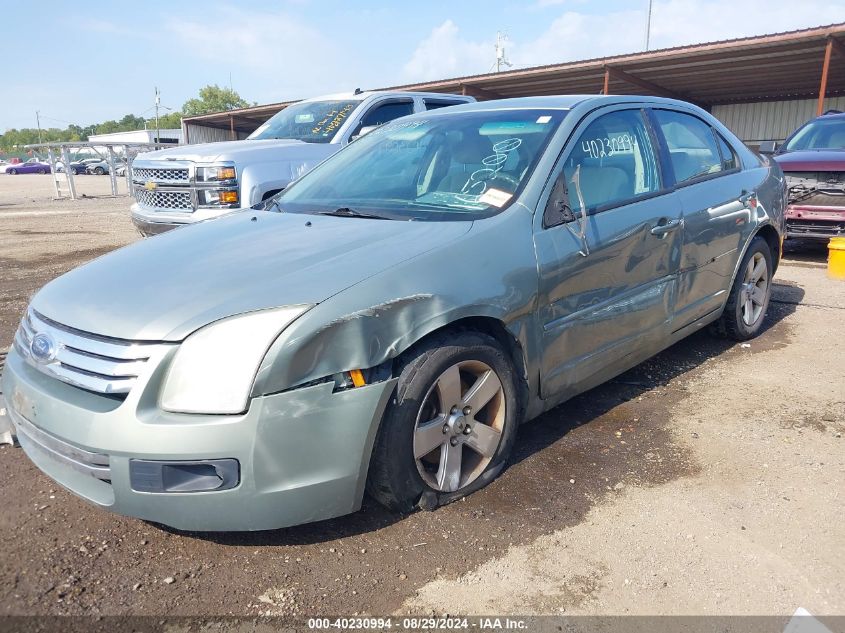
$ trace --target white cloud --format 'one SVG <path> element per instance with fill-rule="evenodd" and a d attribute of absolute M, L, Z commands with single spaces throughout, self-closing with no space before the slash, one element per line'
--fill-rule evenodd
<path fill-rule="evenodd" d="M 271 102 L 335 89 L 342 80 L 343 68 L 337 68 L 337 59 L 344 59 L 344 67 L 355 63 L 347 55 L 341 57 L 334 42 L 321 31 L 283 13 L 245 12 L 232 7 L 193 21 L 175 20 L 164 25 L 183 48 L 184 54 L 200 58 L 226 69 L 230 68 L 261 79 L 263 95 L 249 95 L 259 99 L 266 94 Z"/>
<path fill-rule="evenodd" d="M 494 59 L 494 47 L 492 43 L 464 41 L 460 36 L 458 28 L 452 20 L 447 20 L 432 31 L 417 47 L 403 69 L 405 77 L 411 81 L 422 81 L 432 79 L 437 79 L 459 75 L 487 72 Z"/>
<path fill-rule="evenodd" d="M 834 6 L 823 0 L 802 0 L 799 13 L 793 1 L 755 0 L 654 0 L 650 40 L 651 49 L 736 38 L 811 27 L 845 20 L 845 3 Z M 623 10 L 597 14 L 570 9 L 562 13 L 543 30 L 524 39 L 509 41 L 506 47 L 508 59 L 518 68 L 643 51 L 645 38 L 646 4 L 643 0 L 640 10 Z M 494 60 L 494 47 L 492 34 L 489 42 L 472 41 L 461 38 L 458 25 L 448 19 L 433 30 L 416 48 L 403 69 L 408 81 L 420 81 L 488 72 Z M 537 0 L 534 7 L 550 7 L 560 4 L 580 4 L 580 0 Z"/>

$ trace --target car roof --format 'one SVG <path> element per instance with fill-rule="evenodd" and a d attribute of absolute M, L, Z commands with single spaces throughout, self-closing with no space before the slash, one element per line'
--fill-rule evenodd
<path fill-rule="evenodd" d="M 385 95 L 403 97 L 413 97 L 436 98 L 446 99 L 458 97 L 470 99 L 462 95 L 458 95 L 450 93 L 439 93 L 408 91 L 363 91 L 358 93 L 350 92 L 345 92 L 335 93 L 304 99 L 303 102 L 312 102 L 332 100 L 343 101 L 362 101 L 372 96 Z"/>
<path fill-rule="evenodd" d="M 629 95 L 612 95 L 577 94 L 573 95 L 538 96 L 500 99 L 457 105 L 447 109 L 443 113 L 521 109 L 547 109 L 570 110 L 582 104 L 597 107 L 616 104 L 649 102 L 653 104 L 690 106 L 691 104 L 680 100 L 649 96 Z"/>

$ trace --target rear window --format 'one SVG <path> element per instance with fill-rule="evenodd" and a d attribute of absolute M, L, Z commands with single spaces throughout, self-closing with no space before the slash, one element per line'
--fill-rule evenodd
<path fill-rule="evenodd" d="M 722 171 L 722 157 L 711 127 L 695 116 L 675 111 L 663 110 L 654 110 L 655 117 L 666 141 L 668 148 L 676 182 L 680 183 Z"/>

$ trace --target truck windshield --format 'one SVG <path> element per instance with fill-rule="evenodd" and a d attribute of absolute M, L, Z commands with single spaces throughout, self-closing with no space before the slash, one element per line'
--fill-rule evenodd
<path fill-rule="evenodd" d="M 251 134 L 247 139 L 291 139 L 314 143 L 328 143 L 333 139 L 338 130 L 360 103 L 360 101 L 313 101 L 311 102 L 302 102 L 289 106 L 272 117 Z"/>
<path fill-rule="evenodd" d="M 838 117 L 826 120 L 818 119 L 809 123 L 799 130 L 785 145 L 781 151 L 785 152 L 799 150 L 845 150 L 845 118 Z"/>
<path fill-rule="evenodd" d="M 403 118 L 387 124 L 355 141 L 280 194 L 274 206 L 288 212 L 396 219 L 437 220 L 461 220 L 488 217 L 501 211 L 515 199 L 566 112 L 559 110 L 531 110 L 527 109 L 434 114 Z"/>

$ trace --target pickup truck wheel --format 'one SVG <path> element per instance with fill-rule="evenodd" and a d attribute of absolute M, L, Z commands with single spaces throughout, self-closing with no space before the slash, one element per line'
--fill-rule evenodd
<path fill-rule="evenodd" d="M 416 506 L 432 509 L 460 498 L 482 487 L 494 479 L 503 468 L 514 443 L 518 421 L 518 405 L 515 373 L 507 354 L 494 338 L 478 333 L 462 332 L 448 337 L 437 336 L 415 352 L 402 364 L 394 400 L 388 406 L 374 448 L 368 481 L 368 490 L 375 499 L 394 511 L 409 512 Z"/>
<path fill-rule="evenodd" d="M 754 238 L 741 263 L 722 316 L 713 326 L 716 334 L 739 341 L 747 340 L 756 336 L 761 330 L 771 296 L 772 254 L 769 245 L 765 239 L 759 236 Z"/>

